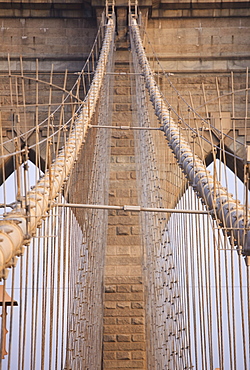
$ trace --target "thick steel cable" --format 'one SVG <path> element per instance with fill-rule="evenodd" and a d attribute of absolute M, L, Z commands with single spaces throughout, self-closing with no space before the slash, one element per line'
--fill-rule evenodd
<path fill-rule="evenodd" d="M 59 154 L 51 167 L 51 172 L 47 170 L 43 178 L 39 180 L 36 186 L 27 195 L 27 199 L 30 206 L 30 217 L 28 234 L 26 228 L 26 214 L 22 204 L 18 205 L 14 210 L 8 213 L 0 223 L 0 278 L 4 278 L 6 274 L 5 268 L 13 266 L 14 262 L 14 257 L 22 253 L 22 246 L 28 243 L 37 226 L 38 226 L 50 206 L 50 201 L 56 198 L 74 165 L 74 164 L 87 133 L 89 124 L 94 113 L 99 96 L 105 73 L 107 63 L 113 51 L 111 47 L 114 33 L 114 23 L 111 17 L 106 26 L 106 31 L 102 49 L 94 77 L 92 83 L 81 111 L 76 117 L 74 127 L 67 141 L 66 146 Z M 52 183 L 52 189 L 49 188 Z"/>
<path fill-rule="evenodd" d="M 154 369 L 169 369 L 190 368 L 191 364 L 190 360 L 187 335 L 185 315 L 182 294 L 176 274 L 177 265 L 173 258 L 172 246 L 168 236 L 168 231 L 165 227 L 166 218 L 160 216 L 156 213 L 141 213 L 142 232 L 146 257 L 144 264 L 144 275 L 146 290 L 146 306 L 147 322 L 148 344 L 147 356 L 148 362 L 148 367 Z M 168 202 L 168 194 L 164 193 L 161 187 L 161 177 L 159 169 L 158 156 L 163 159 L 156 146 L 160 144 L 157 141 L 157 137 L 153 137 L 152 132 L 147 130 L 134 131 L 135 136 L 136 162 L 137 166 L 138 188 L 141 188 L 139 202 L 145 207 L 153 206 L 156 207 L 162 207 L 163 202 Z M 147 127 L 152 125 L 151 117 L 149 116 L 147 96 L 145 89 L 145 85 L 141 82 L 142 76 L 138 73 L 138 64 L 136 59 L 134 59 L 135 77 L 135 99 L 132 100 L 134 104 L 133 109 L 134 115 L 133 120 L 143 127 Z"/>
<path fill-rule="evenodd" d="M 222 237 L 221 231 L 217 230 L 215 223 L 211 226 L 211 219 L 206 216 L 198 217 L 188 216 L 189 221 L 187 227 L 184 215 L 171 215 L 171 221 L 168 225 L 170 236 L 169 240 L 173 243 L 174 263 L 178 268 L 179 282 L 183 281 L 183 290 L 186 291 L 184 306 L 187 312 L 189 341 L 191 345 L 190 356 L 195 363 L 197 368 L 206 367 L 212 370 L 216 367 L 233 369 L 240 367 L 247 369 L 246 358 L 246 351 L 248 351 L 249 335 L 246 325 L 246 315 L 244 311 L 247 305 L 242 283 L 246 278 L 244 262 L 240 256 L 234 256 L 230 262 L 224 253 L 228 253 L 230 247 L 226 237 Z M 153 342 L 149 348 L 151 358 L 148 366 L 154 368 L 168 368 L 163 365 L 170 352 L 166 352 L 167 356 L 162 359 L 162 348 L 171 348 L 170 342 L 161 343 L 161 331 L 164 327 L 164 314 L 159 313 L 159 322 L 156 318 L 158 306 L 146 306 L 155 326 L 150 334 L 151 341 L 157 340 L 154 348 Z M 150 272 L 152 263 L 148 263 L 145 269 L 145 274 L 150 276 L 146 284 L 152 284 L 150 294 L 160 302 L 159 287 L 162 281 L 159 277 L 156 263 L 154 264 L 155 270 L 154 274 Z M 232 287 L 232 299 L 229 292 L 230 280 L 234 281 L 230 271 L 237 258 L 242 263 L 239 272 L 243 272 L 244 279 L 238 283 L 237 278 Z M 187 209 L 200 208 L 204 209 L 200 201 L 198 202 L 190 186 L 187 193 L 183 196 L 184 200 L 189 197 Z M 142 139 L 139 144 L 139 148 L 142 152 L 147 151 L 149 157 L 151 153 L 149 141 L 145 146 Z M 147 157 L 140 163 L 139 167 L 146 167 L 151 170 L 152 155 L 147 161 Z M 148 230 L 141 231 L 150 246 L 148 232 L 154 233 L 148 219 Z M 172 368 L 185 368 L 174 362 Z M 182 273 L 186 272 L 186 281 L 180 279 Z M 185 208 L 182 198 L 179 205 L 181 209 Z M 230 359 L 230 354 L 233 349 L 236 355 Z M 241 300 L 238 293 L 236 298 L 237 288 L 240 288 Z M 164 260 L 164 248 L 161 252 L 161 259 Z M 163 281 L 168 279 L 162 272 Z M 214 237 L 214 243 L 210 242 L 210 237 Z M 165 301 L 162 311 L 168 305 Z M 150 192 L 146 200 L 150 202 Z M 226 194 L 227 202 L 231 199 Z M 235 317 L 230 321 L 234 311 Z M 241 340 L 237 337 L 242 333 Z M 144 104 L 140 104 L 140 111 Z M 141 122 L 143 122 L 143 115 L 141 115 Z M 146 181 L 146 175 L 142 180 Z M 154 353 L 155 347 L 158 352 Z M 190 312 L 192 317 L 190 323 Z M 231 335 L 226 334 L 231 331 Z M 190 278 L 192 274 L 192 282 Z"/>
<path fill-rule="evenodd" d="M 159 59 L 154 50 L 153 46 L 148 37 L 146 30 L 144 28 L 144 37 L 147 36 L 147 43 L 149 44 L 155 60 L 160 68 L 160 72 L 167 81 L 171 88 L 179 99 L 181 99 L 184 104 L 188 109 L 188 111 L 192 111 L 195 117 L 201 120 L 203 126 L 204 124 L 208 125 L 210 134 L 212 130 L 216 132 L 217 128 L 210 122 L 199 114 L 198 110 L 205 106 L 207 111 L 207 104 L 218 100 L 218 97 L 209 99 L 205 104 L 200 106 L 195 109 L 191 106 L 185 98 L 180 93 L 174 84 L 171 79 L 171 73 L 166 73 Z M 227 93 L 223 93 L 219 98 L 223 98 L 231 95 L 234 100 L 234 94 L 239 94 L 245 91 L 247 97 L 249 89 L 248 84 L 248 67 L 246 70 L 246 88 L 233 91 Z M 164 97 L 165 101 L 176 115 L 180 121 L 192 131 L 195 132 L 195 131 L 178 113 L 173 107 L 168 100 Z M 236 143 L 241 146 L 243 146 L 242 142 L 238 141 L 235 137 L 233 138 L 227 134 L 221 132 L 222 137 L 232 139 L 234 143 Z M 232 153 L 225 151 L 226 154 L 233 157 L 234 159 L 238 159 L 243 160 L 235 154 L 235 151 Z M 209 140 L 200 133 L 199 137 L 200 136 L 204 141 L 209 142 Z M 214 144 L 210 137 L 210 144 L 216 148 L 220 149 L 215 143 Z M 246 121 L 249 115 L 245 114 L 242 120 Z M 232 115 L 233 119 L 235 118 L 234 112 Z M 245 106 L 247 112 L 247 102 Z M 206 116 L 209 117 L 208 110 Z M 234 133 L 235 136 L 235 130 Z"/>
<path fill-rule="evenodd" d="M 163 129 L 170 146 L 174 153 L 180 166 L 181 166 L 190 183 L 199 196 L 202 198 L 208 208 L 214 212 L 214 217 L 220 220 L 226 230 L 231 231 L 234 237 L 235 243 L 246 258 L 246 263 L 250 265 L 250 232 L 248 229 L 250 226 L 250 220 L 245 221 L 245 207 L 227 193 L 229 192 L 217 181 L 215 190 L 212 175 L 207 175 L 208 171 L 199 157 L 193 154 L 191 148 L 179 131 L 178 127 L 171 117 L 171 114 L 163 100 L 159 89 L 155 81 L 140 38 L 139 28 L 135 19 L 131 17 L 130 24 L 131 43 L 133 48 L 135 48 L 142 72 L 145 78 L 145 83 L 155 110 L 155 112 L 163 126 Z"/>

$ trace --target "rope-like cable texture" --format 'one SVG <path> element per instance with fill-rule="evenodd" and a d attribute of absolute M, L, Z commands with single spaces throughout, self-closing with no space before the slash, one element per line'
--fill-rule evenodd
<path fill-rule="evenodd" d="M 110 54 L 113 51 L 111 47 L 113 38 L 114 30 L 113 18 L 110 18 L 106 27 L 106 32 L 102 48 L 95 75 L 85 101 L 83 108 L 76 118 L 74 128 L 71 132 L 64 149 L 60 152 L 49 170 L 46 171 L 44 177 L 38 181 L 37 185 L 27 195 L 27 199 L 29 206 L 29 216 L 28 229 L 26 226 L 26 220 L 27 216 L 26 211 L 23 205 L 19 205 L 12 211 L 5 216 L 4 220 L 0 222 L 0 279 L 6 276 L 5 268 L 11 266 L 15 263 L 14 257 L 22 253 L 22 246 L 28 243 L 37 226 L 39 226 L 41 220 L 50 207 L 50 202 L 54 200 L 59 193 L 63 185 L 74 165 L 81 147 L 87 134 L 88 128 L 96 107 Z"/>
<path fill-rule="evenodd" d="M 155 110 L 155 112 L 163 126 L 163 129 L 170 146 L 174 153 L 188 180 L 196 192 L 203 200 L 208 208 L 211 210 L 214 217 L 219 219 L 225 228 L 233 234 L 235 243 L 246 257 L 246 262 L 250 264 L 250 231 L 247 230 L 250 225 L 250 219 L 245 220 L 245 208 L 226 191 L 218 181 L 214 185 L 214 180 L 199 157 L 193 153 L 191 148 L 181 133 L 173 119 L 169 110 L 163 100 L 159 89 L 155 81 L 144 50 L 141 39 L 138 26 L 136 21 L 133 17 L 130 22 L 131 26 L 131 41 L 132 47 L 135 47 L 138 59 L 145 79 L 145 83 Z"/>

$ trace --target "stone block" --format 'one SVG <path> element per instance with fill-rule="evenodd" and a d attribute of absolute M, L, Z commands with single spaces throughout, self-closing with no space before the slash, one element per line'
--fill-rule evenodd
<path fill-rule="evenodd" d="M 105 286 L 105 292 L 108 293 L 115 293 L 116 291 L 116 286 L 114 285 L 108 285 L 110 286 Z"/>
<path fill-rule="evenodd" d="M 130 249 L 131 249 L 130 247 L 125 245 L 126 246 L 118 246 L 116 247 L 117 253 L 118 256 L 125 255 L 129 256 L 130 254 Z"/>
<path fill-rule="evenodd" d="M 109 197 L 114 197 L 116 195 L 116 191 L 113 189 L 109 191 Z"/>
<path fill-rule="evenodd" d="M 103 334 L 103 341 L 106 342 L 115 342 L 116 340 L 116 335 L 111 335 L 113 334 L 109 335 L 105 334 L 104 336 Z"/>
<path fill-rule="evenodd" d="M 117 271 L 116 275 L 125 276 L 123 275 L 130 276 L 130 266 L 123 265 L 125 266 L 119 265 L 121 266 L 117 267 Z"/>
<path fill-rule="evenodd" d="M 131 340 L 131 335 L 125 335 L 120 334 L 116 336 L 117 342 L 130 342 Z"/>
<path fill-rule="evenodd" d="M 112 265 L 117 267 L 117 271 L 118 275 L 120 271 L 120 274 L 122 270 L 121 269 L 125 267 L 125 268 L 129 268 L 133 266 L 140 266 L 141 258 L 137 256 L 133 256 L 133 257 L 126 255 L 120 255 L 118 256 L 107 256 L 106 262 L 108 266 L 111 266 Z"/>
<path fill-rule="evenodd" d="M 131 216 L 131 212 L 120 210 L 116 212 L 117 216 L 127 216 L 127 218 L 130 214 Z M 138 217 L 138 214 L 137 215 Z"/>
<path fill-rule="evenodd" d="M 121 293 L 126 292 L 131 292 L 131 285 L 119 285 L 121 286 L 117 286 L 117 291 L 119 292 L 123 292 Z"/>
<path fill-rule="evenodd" d="M 131 106 L 128 104 L 116 104 L 115 108 L 117 112 L 118 111 L 127 111 L 131 110 Z"/>
<path fill-rule="evenodd" d="M 131 231 L 132 235 L 140 235 L 140 226 L 132 226 Z"/>
<path fill-rule="evenodd" d="M 109 239 L 108 242 L 111 245 L 128 245 L 132 246 L 136 245 L 140 245 L 140 241 L 141 241 L 139 236 L 135 235 L 126 236 L 126 238 L 125 239 L 123 235 L 117 235 Z"/>
<path fill-rule="evenodd" d="M 114 138 L 115 139 L 129 139 L 131 138 L 131 134 L 130 131 L 126 131 L 117 129 L 113 129 L 112 132 L 112 142 Z M 117 142 L 116 140 L 115 143 Z"/>
<path fill-rule="evenodd" d="M 145 359 L 145 352 L 141 351 L 136 351 L 132 352 L 132 359 L 137 360 L 141 360 Z"/>
<path fill-rule="evenodd" d="M 116 227 L 116 235 L 130 235 L 130 227 L 128 226 L 120 226 Z"/>
<path fill-rule="evenodd" d="M 144 318 L 132 318 L 131 320 L 131 324 L 134 325 L 144 325 Z"/>
<path fill-rule="evenodd" d="M 130 124 L 132 117 L 131 117 L 132 115 L 130 111 L 115 111 L 113 114 L 113 124 L 117 126 L 120 126 L 122 122 L 123 124 L 124 125 L 130 125 Z"/>
<path fill-rule="evenodd" d="M 106 249 L 106 255 L 109 255 L 107 256 L 112 255 L 112 256 L 116 255 L 116 246 L 114 246 L 108 245 Z"/>
<path fill-rule="evenodd" d="M 133 184 L 131 182 L 130 184 L 130 180 L 117 180 L 110 182 L 110 189 L 115 189 L 117 193 L 118 190 L 124 190 L 126 187 L 129 191 L 131 189 Z M 129 213 L 128 211 L 120 210 L 116 210 L 116 215 L 123 216 L 123 215 L 125 216 L 129 215 Z M 126 182 L 128 184 L 125 186 Z M 118 165 L 119 167 L 121 166 L 119 165 Z M 129 181 L 129 184 L 128 182 Z M 119 198 L 118 199 L 119 201 Z"/>
<path fill-rule="evenodd" d="M 111 181 L 116 179 L 116 172 L 110 172 L 110 179 Z"/>
<path fill-rule="evenodd" d="M 118 342 L 120 341 L 118 341 L 114 343 L 112 342 L 105 342 L 104 345 L 104 350 L 111 351 L 123 351 L 121 350 L 128 351 L 144 351 L 146 346 L 145 343 L 146 342 L 131 342 L 131 339 L 129 335 L 130 340 L 125 342 L 125 341 Z"/>
<path fill-rule="evenodd" d="M 137 266 L 131 267 L 130 272 L 130 276 L 136 276 L 140 273 L 142 273 L 142 269 L 141 264 Z"/>
<path fill-rule="evenodd" d="M 118 351 L 120 352 L 116 352 L 116 356 L 117 360 L 130 360 L 131 358 L 131 353 L 127 351 Z"/>
<path fill-rule="evenodd" d="M 104 325 L 115 325 L 116 323 L 116 318 L 114 317 L 104 317 L 103 321 Z"/>
<path fill-rule="evenodd" d="M 140 276 L 134 277 L 122 276 L 118 276 L 116 277 L 106 277 L 105 279 L 105 283 L 108 284 L 141 284 L 142 282 L 142 277 Z"/>
<path fill-rule="evenodd" d="M 126 309 L 130 308 L 130 302 L 118 302 L 116 305 L 118 309 Z"/>
<path fill-rule="evenodd" d="M 121 156 L 116 156 L 116 163 L 130 163 L 130 156 L 123 155 Z"/>
<path fill-rule="evenodd" d="M 132 180 L 136 180 L 136 171 L 130 171 L 130 177 Z"/>
<path fill-rule="evenodd" d="M 131 323 L 131 318 L 127 317 L 123 317 L 121 318 L 117 318 L 116 320 L 116 324 L 119 325 L 130 325 Z"/>
<path fill-rule="evenodd" d="M 140 284 L 136 285 L 132 285 L 131 290 L 133 292 L 142 292 L 143 290 L 143 285 L 142 284 L 138 285 Z"/>
<path fill-rule="evenodd" d="M 125 306 L 122 304 L 118 303 L 117 306 L 117 308 L 106 308 L 105 311 L 105 317 L 127 317 L 125 316 L 132 317 L 143 317 L 144 315 L 144 310 L 140 309 L 131 309 L 130 307 L 130 303 L 128 303 L 128 305 L 122 308 L 121 306 Z M 107 301 L 106 305 L 108 303 Z M 111 302 L 114 303 L 116 302 Z"/>
<path fill-rule="evenodd" d="M 105 293 L 105 300 L 112 301 L 136 301 L 143 300 L 143 294 L 142 292 L 138 292 L 134 293 L 130 292 L 131 293 Z"/>
<path fill-rule="evenodd" d="M 129 198 L 130 196 L 130 189 L 117 189 L 116 194 L 117 197 L 122 198 L 127 198 L 125 197 Z"/>
<path fill-rule="evenodd" d="M 115 309 L 116 307 L 116 302 L 114 302 L 106 301 L 104 304 L 104 308 L 108 310 L 111 309 Z"/>
<path fill-rule="evenodd" d="M 133 334 L 132 337 L 132 341 L 135 342 L 141 342 L 145 341 L 145 334 Z"/>
<path fill-rule="evenodd" d="M 134 154 L 134 149 L 130 147 L 115 147 L 111 149 L 111 154 L 114 155 L 130 155 Z"/>
<path fill-rule="evenodd" d="M 144 362 L 143 360 L 135 360 L 125 361 L 125 363 L 119 360 L 114 361 L 110 360 L 104 360 L 104 369 L 116 369 L 124 368 L 129 369 L 127 368 L 139 370 L 141 369 L 145 369 Z"/>
<path fill-rule="evenodd" d="M 120 326 L 114 325 L 105 325 L 104 328 L 104 333 L 107 334 L 118 334 L 116 333 L 125 334 L 131 334 L 144 333 L 144 326 L 142 325 L 130 325 L 126 326 L 118 325 Z"/>
<path fill-rule="evenodd" d="M 106 265 L 105 268 L 105 275 L 108 276 L 112 276 L 116 275 L 117 272 L 116 267 L 117 266 L 110 266 Z"/>
<path fill-rule="evenodd" d="M 116 179 L 119 180 L 129 180 L 130 178 L 130 173 L 127 171 L 120 171 L 116 172 Z"/>
<path fill-rule="evenodd" d="M 108 235 L 115 235 L 116 233 L 116 227 L 112 226 L 109 226 L 108 229 Z"/>
<path fill-rule="evenodd" d="M 122 95 L 129 96 L 130 94 L 130 88 L 126 86 L 127 84 L 125 86 L 121 86 L 114 89 L 114 93 L 117 95 Z"/>
<path fill-rule="evenodd" d="M 119 147 L 129 147 L 131 142 L 131 140 L 127 139 L 120 139 L 116 141 L 116 146 Z"/>
<path fill-rule="evenodd" d="M 129 110 L 130 106 L 130 96 L 128 95 L 124 95 L 125 94 L 121 95 L 114 95 L 113 98 L 113 102 L 116 107 L 117 103 L 118 105 L 122 104 L 123 105 L 127 104 L 128 108 L 129 111 L 130 109 Z"/>
<path fill-rule="evenodd" d="M 105 351 L 103 355 L 103 359 L 106 360 L 115 360 L 116 358 L 116 353 L 114 352 L 109 351 Z"/>
<path fill-rule="evenodd" d="M 111 217 L 109 217 L 109 225 L 116 225 L 120 224 L 127 225 L 133 225 L 138 222 L 138 215 L 134 217 L 129 216 L 129 212 L 124 212 L 124 214 L 122 215 L 119 214 Z"/>
<path fill-rule="evenodd" d="M 134 309 L 144 309 L 144 302 L 142 301 L 140 302 L 132 302 L 131 304 L 131 308 Z"/>
<path fill-rule="evenodd" d="M 129 249 L 131 249 L 130 255 L 131 253 L 131 256 L 141 256 L 142 251 L 142 247 L 138 245 L 139 246 L 133 246 Z"/>

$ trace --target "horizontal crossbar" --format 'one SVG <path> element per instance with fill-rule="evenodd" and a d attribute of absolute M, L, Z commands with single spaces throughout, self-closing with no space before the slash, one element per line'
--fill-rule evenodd
<path fill-rule="evenodd" d="M 130 126 L 120 126 L 102 125 L 89 125 L 90 128 L 103 128 L 114 129 L 131 130 L 158 130 L 163 131 L 161 127 L 140 127 L 134 126 L 136 127 Z"/>
<path fill-rule="evenodd" d="M 105 205 L 87 204 L 65 203 L 55 203 L 55 206 L 64 207 L 76 208 L 95 209 L 119 210 L 127 211 L 140 212 L 152 212 L 171 213 L 175 213 L 196 214 L 210 214 L 210 212 L 209 211 L 197 210 L 188 210 L 178 209 L 164 208 L 160 208 L 144 207 L 133 205 L 125 205 L 121 206 L 111 205 Z"/>

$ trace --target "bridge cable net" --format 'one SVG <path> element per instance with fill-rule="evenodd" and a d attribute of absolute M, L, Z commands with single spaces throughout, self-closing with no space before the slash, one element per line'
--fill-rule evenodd
<path fill-rule="evenodd" d="M 246 243 L 248 236 L 248 179 L 241 185 L 234 175 L 229 173 L 222 161 L 228 148 L 219 141 L 220 152 L 216 159 L 214 149 L 218 143 L 217 136 L 207 135 L 202 122 L 206 119 L 193 119 L 194 114 L 200 117 L 191 104 L 185 104 L 187 115 L 180 108 L 180 92 L 176 93 L 177 109 L 161 94 L 158 84 L 162 83 L 164 72 L 158 75 L 152 71 L 145 54 L 136 20 L 132 17 L 130 31 L 132 58 L 131 64 L 134 69 L 134 123 L 143 127 L 161 126 L 168 141 L 168 147 L 156 131 L 147 130 L 135 131 L 136 155 L 138 177 L 141 190 L 139 200 L 141 207 L 168 207 L 180 209 L 199 210 L 211 209 L 210 215 L 173 214 L 164 218 L 158 213 L 141 213 L 141 220 L 145 251 L 144 256 L 144 273 L 147 307 L 147 359 L 149 368 L 156 369 L 216 369 L 249 369 L 249 284 L 248 247 Z M 233 198 L 227 189 L 236 181 L 236 195 L 241 193 L 245 206 Z M 208 141 L 214 162 L 207 170 L 206 157 L 209 153 Z M 235 139 L 227 138 L 238 148 L 243 146 Z M 243 162 L 237 151 L 233 163 Z M 169 76 L 167 76 L 166 91 L 169 95 Z M 222 104 L 222 97 L 217 97 L 218 105 Z M 232 99 L 237 99 L 236 94 L 231 94 Z M 202 110 L 208 113 L 206 104 Z M 174 102 L 174 92 L 170 97 Z M 248 86 L 244 91 L 247 97 Z M 195 153 L 201 154 L 201 160 Z M 218 182 L 219 177 L 224 185 Z M 245 255 L 245 263 L 241 254 Z M 222 139 L 226 136 L 221 132 Z M 233 157 L 232 149 L 229 154 Z M 172 84 L 170 88 L 176 90 Z"/>
<path fill-rule="evenodd" d="M 104 250 L 107 222 L 107 210 L 85 211 L 81 213 L 57 206 L 75 197 L 71 184 L 80 176 L 76 161 L 84 157 L 84 180 L 80 189 L 89 204 L 107 203 L 108 186 L 109 130 L 102 135 L 90 127 L 92 123 L 101 125 L 110 118 L 110 91 L 113 77 L 108 73 L 112 71 L 114 32 L 114 19 L 104 17 L 94 44 L 81 72 L 72 74 L 66 70 L 63 76 L 54 71 L 53 66 L 48 76 L 40 77 L 37 60 L 35 74 L 27 71 L 25 64 L 20 57 L 20 73 L 13 71 L 11 57 L 7 61 L 8 74 L 0 77 L 5 83 L 4 88 L 9 94 L 8 98 L 2 96 L 1 115 L 1 199 L 0 240 L 0 267 L 3 283 L 0 287 L 0 300 L 2 308 L 0 358 L 0 369 L 55 368 L 79 369 L 101 367 L 102 340 L 102 293 Z M 83 156 L 88 149 L 89 157 Z M 14 118 L 11 126 L 8 120 Z M 7 198 L 12 191 L 12 198 Z"/>

